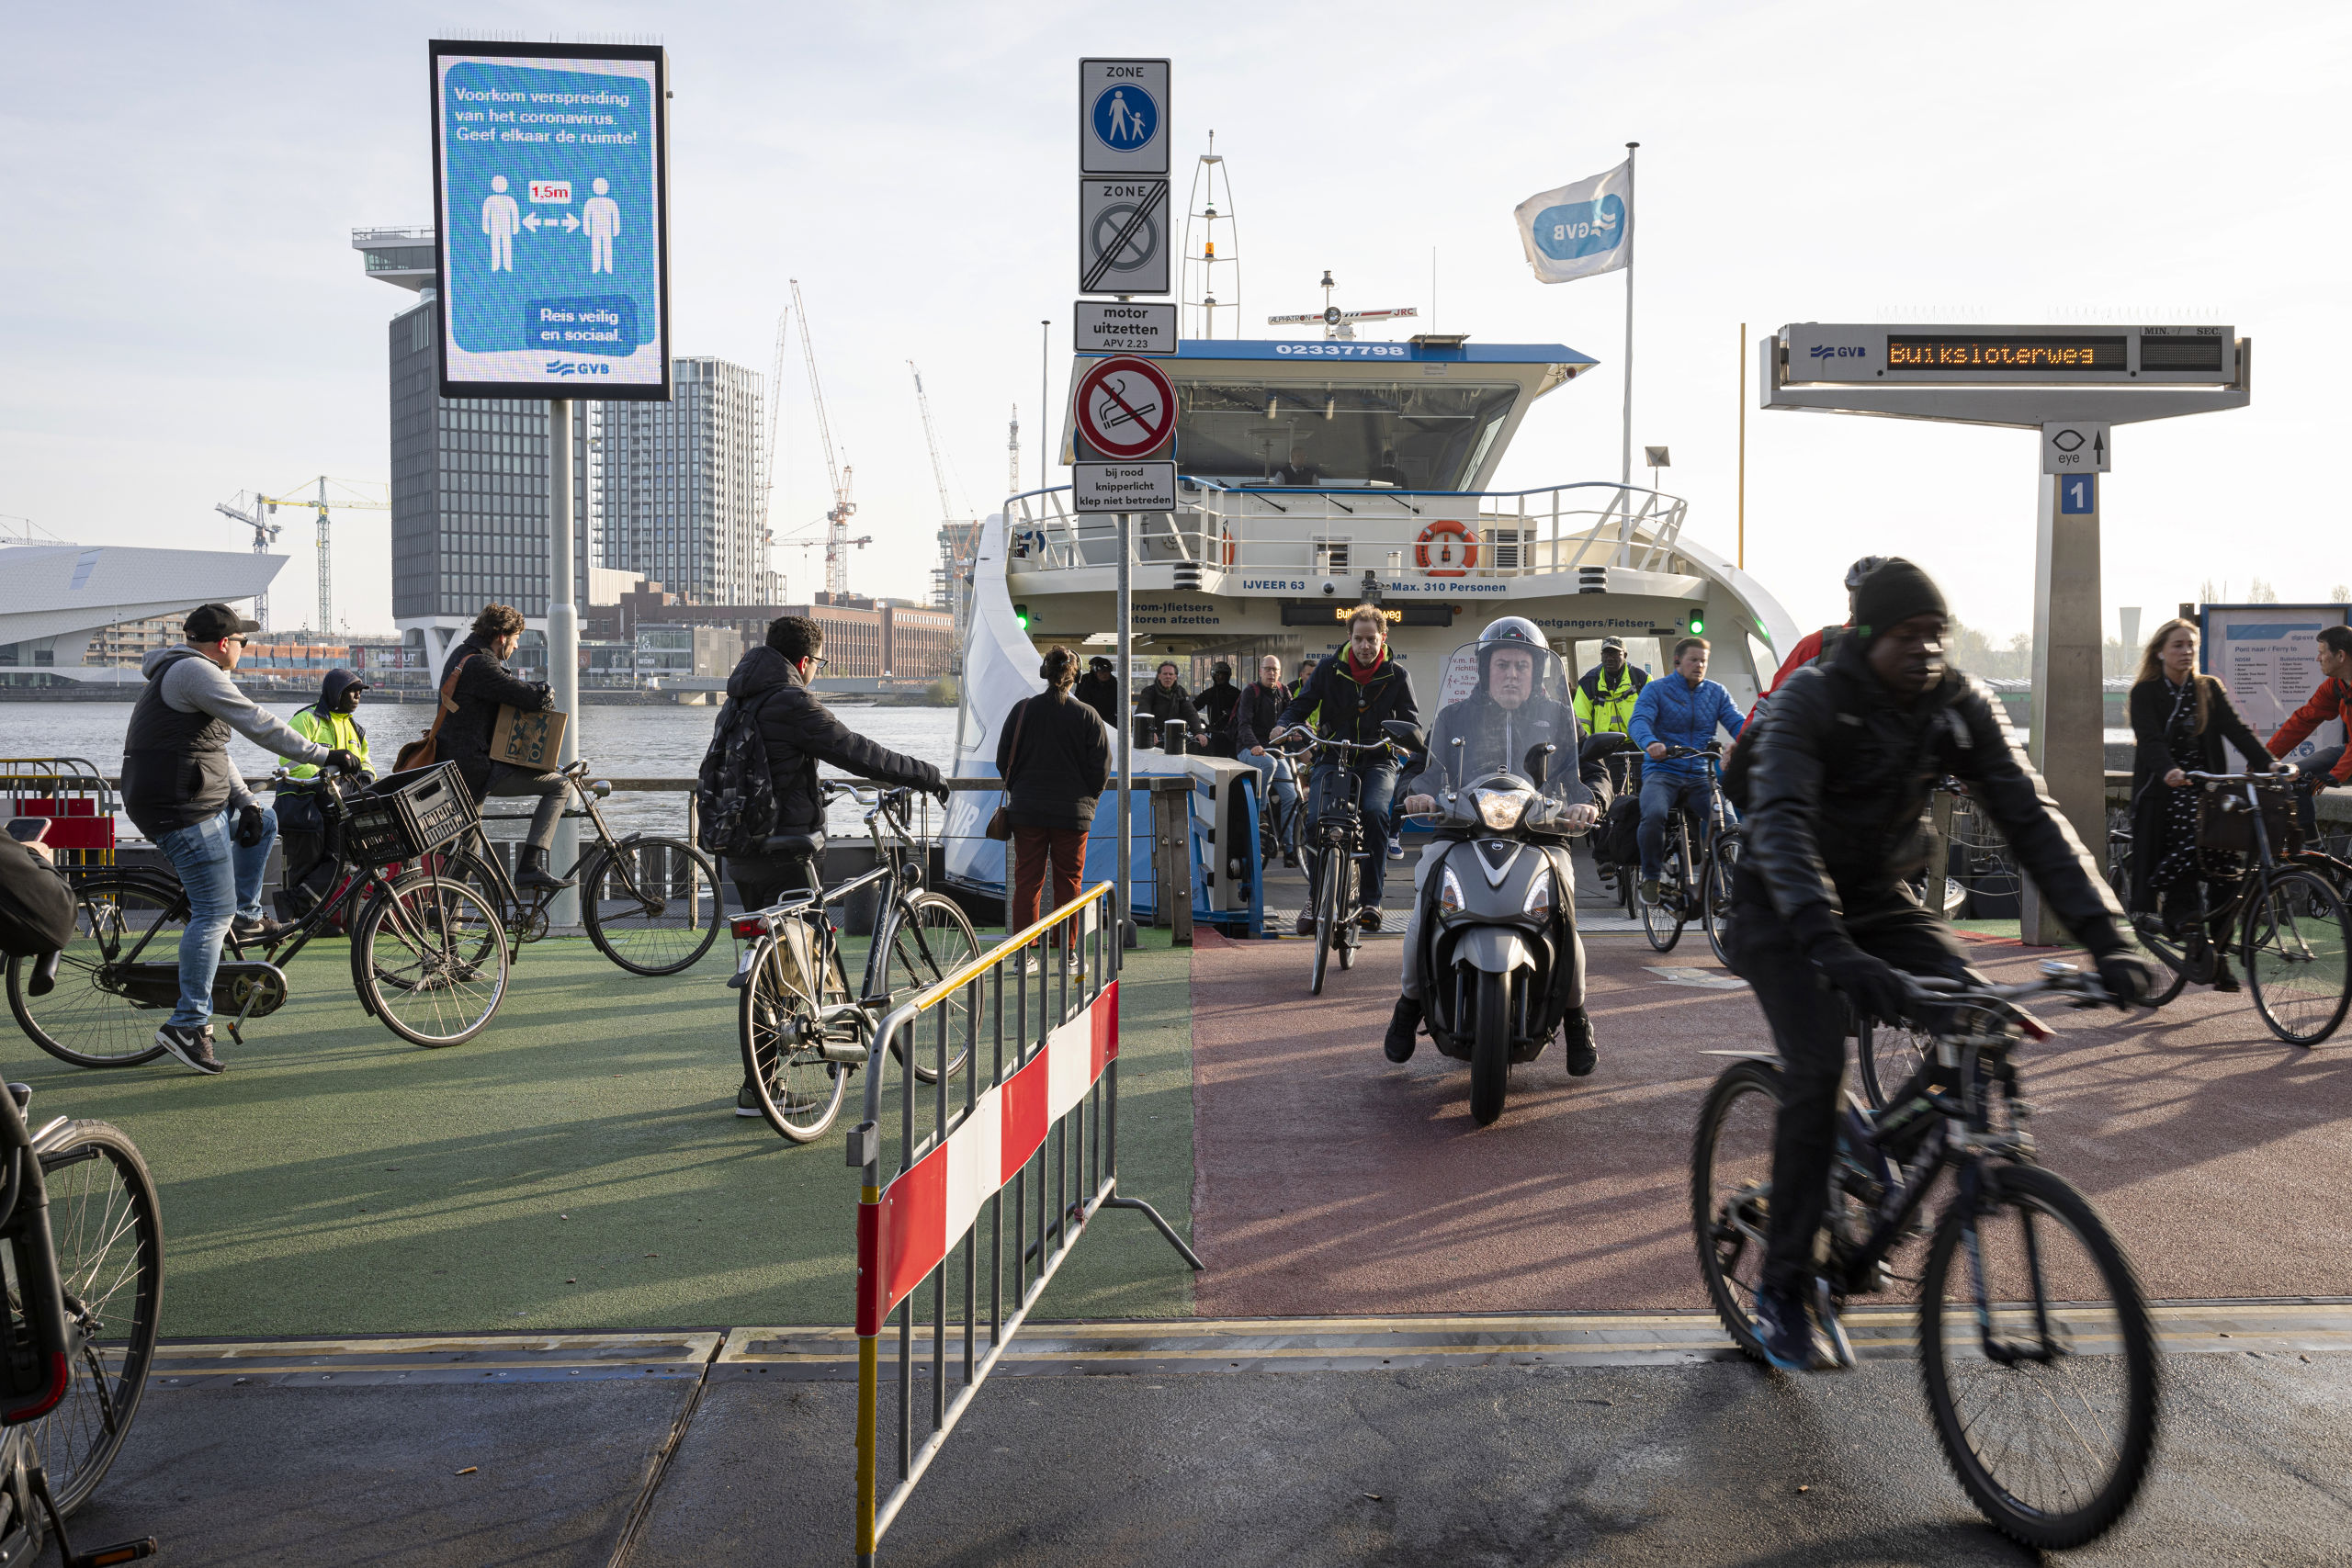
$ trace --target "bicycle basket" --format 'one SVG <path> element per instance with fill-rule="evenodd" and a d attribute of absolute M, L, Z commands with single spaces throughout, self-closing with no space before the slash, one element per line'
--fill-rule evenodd
<path fill-rule="evenodd" d="M 2201 849 L 2248 854 L 2255 853 L 2254 814 L 2240 795 L 2206 792 L 2200 796 L 2198 827 L 2198 843 Z M 2300 834 L 2286 791 L 2261 788 L 2256 792 L 2260 803 L 2263 827 L 2274 856 L 2292 854 L 2300 846 Z"/>
<path fill-rule="evenodd" d="M 447 843 L 472 827 L 478 819 L 474 802 L 454 763 L 447 763 L 386 775 L 368 794 L 349 799 L 345 850 L 359 864 L 383 866 L 421 857 Z"/>

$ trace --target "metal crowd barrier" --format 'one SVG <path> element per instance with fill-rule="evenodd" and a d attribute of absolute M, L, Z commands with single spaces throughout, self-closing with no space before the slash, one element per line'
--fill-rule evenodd
<path fill-rule="evenodd" d="M 1110 884 L 1098 884 L 885 1017 L 866 1064 L 863 1122 L 849 1134 L 847 1163 L 863 1170 L 857 1232 L 856 1331 L 859 1340 L 856 1551 L 861 1568 L 871 1568 L 879 1541 L 1093 1215 L 1103 1206 L 1140 1210 L 1196 1272 L 1204 1265 L 1149 1203 L 1117 1194 L 1118 943 L 1111 936 Z M 896 1485 L 877 1503 L 881 1332 L 897 1312 Z M 914 1311 L 917 1295 L 930 1285 L 929 1431 L 918 1448 L 915 1432 Z M 883 1124 L 884 1081 L 896 1048 L 903 1051 L 895 1134 Z M 958 1387 L 950 1399 L 948 1349 L 951 1325 L 960 1331 Z M 933 1066 L 936 1081 L 923 1086 L 910 1069 L 922 1061 Z M 951 1316 L 950 1273 L 956 1275 L 961 1309 Z M 963 1068 L 945 1070 L 959 1050 L 969 1055 Z"/>
<path fill-rule="evenodd" d="M 5 794 L 7 815 L 49 818 L 51 825 L 45 839 L 56 864 L 78 870 L 114 865 L 117 847 L 117 799 L 114 785 L 91 761 L 76 758 L 0 759 L 0 794 Z"/>

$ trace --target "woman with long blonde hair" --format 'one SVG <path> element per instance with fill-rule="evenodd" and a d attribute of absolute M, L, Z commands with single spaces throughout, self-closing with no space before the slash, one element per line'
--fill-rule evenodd
<path fill-rule="evenodd" d="M 2159 625 L 2145 645 L 2127 707 L 2135 739 L 2132 876 L 2129 900 L 2136 921 L 2158 919 L 2172 935 L 2192 937 L 2201 882 L 2210 921 L 2202 935 L 2213 943 L 2211 985 L 2221 992 L 2241 988 L 2221 949 L 2227 919 L 2209 912 L 2229 908 L 2245 870 L 2242 856 L 2198 847 L 2199 790 L 2191 786 L 2189 772 L 2229 773 L 2223 743 L 2242 753 L 2248 768 L 2259 772 L 2276 766 L 2270 754 L 2247 727 L 2219 678 L 2197 672 L 2198 629 L 2194 621 L 2177 618 Z"/>

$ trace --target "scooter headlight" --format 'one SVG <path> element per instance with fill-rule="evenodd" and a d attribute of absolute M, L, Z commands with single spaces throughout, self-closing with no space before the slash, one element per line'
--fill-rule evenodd
<path fill-rule="evenodd" d="M 1555 877 L 1549 868 L 1539 872 L 1532 880 L 1522 906 L 1522 914 L 1533 917 L 1549 918 L 1553 912 L 1555 891 Z"/>
<path fill-rule="evenodd" d="M 1463 887 L 1454 872 L 1449 867 L 1442 870 L 1439 906 L 1442 916 L 1451 916 L 1459 913 L 1464 908 L 1464 899 Z"/>
<path fill-rule="evenodd" d="M 1481 790 L 1474 793 L 1481 821 L 1490 829 L 1507 831 L 1516 828 L 1527 808 L 1537 797 L 1532 790 Z"/>

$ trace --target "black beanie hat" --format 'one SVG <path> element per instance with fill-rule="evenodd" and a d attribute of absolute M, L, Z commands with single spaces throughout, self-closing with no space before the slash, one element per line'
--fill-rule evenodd
<path fill-rule="evenodd" d="M 1854 594 L 1854 627 L 1865 645 L 1888 628 L 1917 615 L 1931 614 L 1949 618 L 1949 608 L 1940 589 L 1920 568 L 1902 557 L 1889 558 L 1867 576 Z"/>

